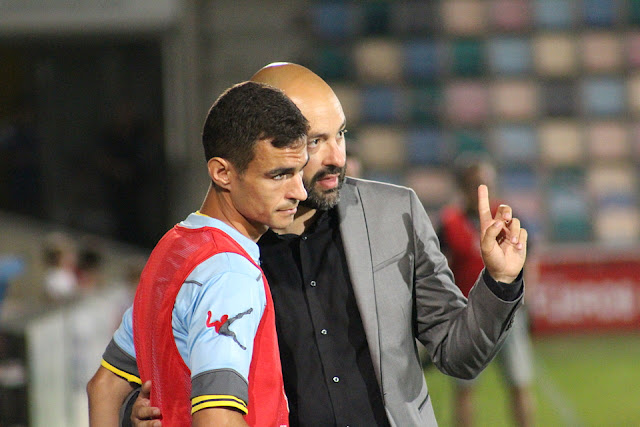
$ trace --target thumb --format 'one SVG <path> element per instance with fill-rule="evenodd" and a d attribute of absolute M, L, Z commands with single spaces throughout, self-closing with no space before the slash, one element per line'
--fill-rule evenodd
<path fill-rule="evenodd" d="M 142 385 L 141 390 L 140 397 L 143 398 L 150 399 L 151 384 L 151 380 L 148 380 Z"/>
<path fill-rule="evenodd" d="M 503 222 L 499 220 L 495 220 L 486 230 L 482 240 L 481 245 L 483 252 L 487 253 L 491 251 L 496 243 L 496 240 L 503 227 Z"/>

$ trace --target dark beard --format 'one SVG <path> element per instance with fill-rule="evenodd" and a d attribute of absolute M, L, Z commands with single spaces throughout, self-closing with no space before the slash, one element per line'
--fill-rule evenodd
<path fill-rule="evenodd" d="M 346 167 L 330 166 L 322 170 L 317 172 L 312 178 L 310 183 L 305 183 L 305 188 L 307 192 L 307 199 L 300 202 L 300 205 L 308 208 L 320 210 L 328 210 L 336 206 L 339 201 L 339 191 L 342 187 L 345 179 Z M 317 182 L 327 176 L 327 175 L 338 174 L 338 184 L 336 188 L 324 192 L 316 189 Z"/>

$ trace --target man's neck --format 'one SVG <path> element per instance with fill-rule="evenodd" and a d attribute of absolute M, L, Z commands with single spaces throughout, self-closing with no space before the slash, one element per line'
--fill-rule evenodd
<path fill-rule="evenodd" d="M 211 185 L 199 210 L 201 214 L 220 220 L 238 231 L 242 234 L 255 242 L 257 242 L 267 229 L 264 225 L 252 223 L 245 218 L 234 208 L 229 196 L 224 191 L 218 192 Z"/>
<path fill-rule="evenodd" d="M 299 235 L 303 234 L 307 227 L 308 227 L 314 223 L 316 219 L 317 209 L 315 209 L 299 206 L 296 214 L 295 214 L 293 222 L 288 226 L 284 228 L 280 229 L 273 229 L 274 232 L 278 234 L 292 234 Z"/>

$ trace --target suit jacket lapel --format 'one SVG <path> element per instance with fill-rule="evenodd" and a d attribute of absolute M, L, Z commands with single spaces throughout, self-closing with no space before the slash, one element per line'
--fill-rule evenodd
<path fill-rule="evenodd" d="M 340 201 L 338 205 L 340 220 L 340 228 L 346 259 L 357 304 L 363 324 L 369 347 L 374 369 L 381 389 L 382 387 L 380 364 L 380 342 L 373 273 L 370 245 L 366 219 L 362 202 L 358 189 L 348 179 L 340 191 Z"/>

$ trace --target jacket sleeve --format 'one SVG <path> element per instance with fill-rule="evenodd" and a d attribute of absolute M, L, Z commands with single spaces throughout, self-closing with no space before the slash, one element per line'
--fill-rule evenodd
<path fill-rule="evenodd" d="M 455 284 L 453 275 L 440 248 L 437 236 L 425 210 L 415 193 L 411 191 L 410 204 L 413 229 L 415 312 L 417 338 L 424 344 L 434 364 L 444 373 L 458 378 L 471 379 L 478 375 L 488 364 L 496 354 L 506 336 L 516 310 L 522 302 L 522 293 L 515 301 L 502 301 L 487 286 L 481 272 L 467 300 Z"/>

